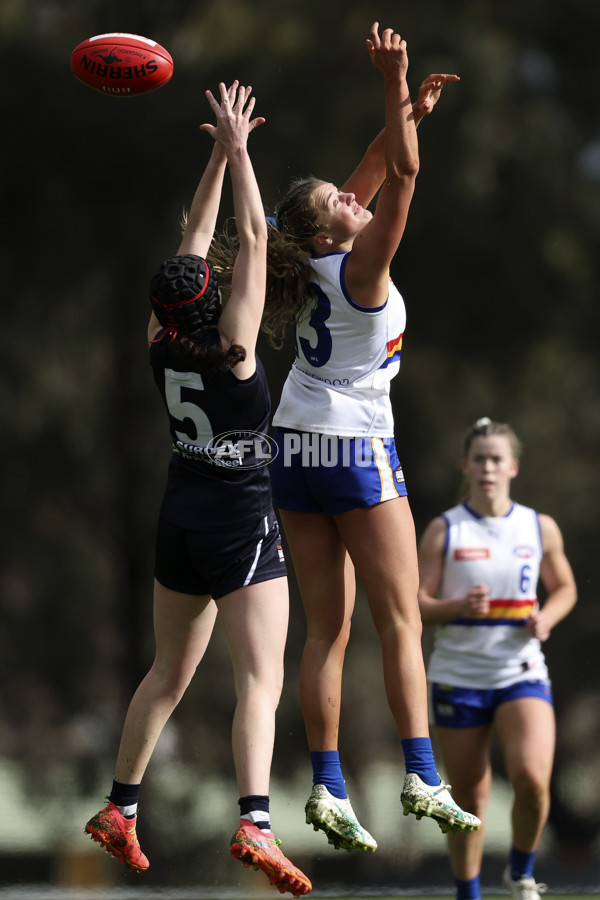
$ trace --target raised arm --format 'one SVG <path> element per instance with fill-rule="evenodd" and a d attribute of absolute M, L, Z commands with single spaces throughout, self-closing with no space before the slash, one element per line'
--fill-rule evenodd
<path fill-rule="evenodd" d="M 239 86 L 233 93 L 220 84 L 221 101 L 220 105 L 209 90 L 206 95 L 217 117 L 217 126 L 202 125 L 225 150 L 232 184 L 236 225 L 239 238 L 239 249 L 233 269 L 231 294 L 219 321 L 219 330 L 223 344 L 240 343 L 246 350 L 246 359 L 235 367 L 235 374 L 240 380 L 251 376 L 255 369 L 255 347 L 264 307 L 266 284 L 266 259 L 267 229 L 263 204 L 247 147 L 249 133 L 264 121 L 263 117 L 251 118 L 255 103 L 250 87 Z"/>
<path fill-rule="evenodd" d="M 431 74 L 420 85 L 417 99 L 413 105 L 413 113 L 415 120 L 415 126 L 417 127 L 424 117 L 432 112 L 434 107 L 438 101 L 443 87 L 446 83 L 460 81 L 460 76 L 453 74 Z"/>
<path fill-rule="evenodd" d="M 226 154 L 223 145 L 215 142 L 210 158 L 194 195 L 182 238 L 177 254 L 192 254 L 205 257 L 213 239 L 220 205 L 224 175 L 226 166 Z"/>
<path fill-rule="evenodd" d="M 357 201 L 362 207 L 367 207 L 385 180 L 385 129 L 383 129 L 370 144 L 358 166 L 340 188 L 344 192 L 354 193 Z M 431 74 L 420 85 L 417 99 L 412 106 L 416 128 L 425 116 L 430 114 L 439 99 L 443 86 L 447 83 L 460 80 L 459 76 L 452 74 Z"/>
<path fill-rule="evenodd" d="M 385 127 L 369 145 L 358 166 L 340 188 L 344 192 L 354 193 L 357 201 L 360 205 L 366 208 L 380 188 L 385 178 Z"/>
<path fill-rule="evenodd" d="M 226 165 L 226 156 L 224 148 L 221 144 L 215 143 L 210 157 L 195 192 L 187 219 L 177 255 L 192 254 L 205 257 L 212 241 L 218 214 Z M 161 326 L 153 311 L 149 321 L 147 334 L 149 343 L 154 339 Z M 237 87 L 237 82 L 231 86 L 230 92 Z"/>
<path fill-rule="evenodd" d="M 374 215 L 355 240 L 346 268 L 346 283 L 350 294 L 357 303 L 364 306 L 380 306 L 387 300 L 390 264 L 403 235 L 419 166 L 417 134 L 407 80 L 408 59 L 405 40 L 391 29 L 387 29 L 379 36 L 378 22 L 373 25 L 367 45 L 372 62 L 382 73 L 384 80 L 386 122 L 384 142 L 385 148 L 385 179 L 378 196 Z"/>

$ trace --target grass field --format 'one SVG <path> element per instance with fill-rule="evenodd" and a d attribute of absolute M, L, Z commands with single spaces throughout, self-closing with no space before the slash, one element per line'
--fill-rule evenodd
<path fill-rule="evenodd" d="M 291 894 L 280 895 L 276 892 L 254 893 L 224 893 L 220 895 L 200 891 L 196 894 L 193 890 L 154 889 L 139 894 L 128 889 L 97 890 L 75 889 L 57 890 L 23 885 L 9 888 L 0 888 L 0 900 L 271 900 L 283 896 L 291 899 Z M 422 894 L 412 891 L 388 895 L 355 893 L 337 894 L 322 892 L 313 892 L 307 896 L 307 900 L 346 900 L 350 897 L 355 897 L 361 900 L 397 900 L 402 897 L 423 900 L 447 900 L 452 894 Z M 579 894 L 569 893 L 565 891 L 548 891 L 547 896 L 561 896 L 574 900 L 591 900 L 596 897 L 600 897 L 600 893 L 594 892 Z M 483 900 L 507 900 L 508 894 L 484 894 Z"/>
<path fill-rule="evenodd" d="M 73 892 L 67 890 L 60 893 L 61 900 L 147 900 L 151 898 L 163 900 L 207 900 L 204 894 L 197 895 L 165 892 L 138 895 L 120 891 L 109 891 L 105 893 L 100 893 L 93 891 L 78 890 Z M 370 896 L 359 894 L 335 896 L 328 894 L 313 893 L 308 896 L 313 900 L 347 900 L 348 896 L 359 897 L 363 900 L 397 900 L 401 897 L 417 897 L 421 900 L 448 900 L 449 895 L 396 894 L 388 897 L 377 895 Z M 6 892 L 0 888 L 0 900 L 53 900 L 60 895 L 53 892 L 44 892 L 35 889 L 31 892 L 24 888 L 10 889 Z M 591 900 L 591 898 L 600 897 L 599 893 L 575 894 L 553 894 L 549 893 L 544 896 L 560 896 L 567 897 L 571 900 Z M 281 895 L 276 894 L 238 895 L 235 900 L 264 900 L 280 896 L 291 897 L 291 894 Z M 483 900 L 507 900 L 507 895 L 491 895 L 484 895 Z M 210 900 L 234 900 L 232 896 L 225 894 L 221 897 L 210 896 Z"/>

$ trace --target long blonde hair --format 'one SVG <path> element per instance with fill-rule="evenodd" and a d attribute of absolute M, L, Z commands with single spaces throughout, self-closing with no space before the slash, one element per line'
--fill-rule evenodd
<path fill-rule="evenodd" d="M 293 180 L 277 207 L 274 224 L 268 220 L 267 279 L 265 306 L 261 327 L 269 337 L 270 344 L 277 349 L 281 347 L 288 326 L 294 324 L 309 305 L 314 304 L 316 300 L 312 283 L 314 276 L 309 262 L 312 255 L 312 239 L 319 233 L 318 210 L 313 199 L 314 189 L 323 182 L 314 176 Z M 234 227 L 234 220 L 228 220 L 221 232 L 214 237 L 206 257 L 218 275 L 223 298 L 227 299 L 230 293 L 233 267 L 239 248 L 239 240 Z"/>
<path fill-rule="evenodd" d="M 313 199 L 314 189 L 323 182 L 313 176 L 294 180 L 278 204 L 275 217 L 276 225 L 269 224 L 268 231 L 266 300 L 262 328 L 269 335 L 270 343 L 276 347 L 280 346 L 287 326 L 296 322 L 307 306 L 315 303 L 315 295 L 311 283 L 314 277 L 309 263 L 313 251 L 312 239 L 319 233 L 318 210 Z"/>

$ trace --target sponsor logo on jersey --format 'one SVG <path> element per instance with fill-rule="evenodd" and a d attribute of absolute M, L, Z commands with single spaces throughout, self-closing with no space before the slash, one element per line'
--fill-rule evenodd
<path fill-rule="evenodd" d="M 519 545 L 512 549 L 513 555 L 519 558 L 524 559 L 531 558 L 535 553 L 535 549 L 528 545 Z"/>
<path fill-rule="evenodd" d="M 457 561 L 474 561 L 490 559 L 491 555 L 489 548 L 483 547 L 477 547 L 473 548 L 456 548 L 454 551 L 454 559 Z"/>
<path fill-rule="evenodd" d="M 395 479 L 397 483 L 403 483 L 405 480 L 402 467 L 398 466 L 395 471 Z"/>

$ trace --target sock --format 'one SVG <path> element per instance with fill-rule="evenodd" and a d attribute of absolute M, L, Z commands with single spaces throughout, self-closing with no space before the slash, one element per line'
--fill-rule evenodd
<path fill-rule="evenodd" d="M 437 771 L 432 749 L 431 741 L 429 737 L 411 738 L 402 740 L 401 743 L 404 754 L 406 770 L 408 774 L 417 774 L 425 784 L 432 786 L 436 786 L 440 784 L 440 779 Z"/>
<path fill-rule="evenodd" d="M 269 808 L 270 799 L 268 795 L 248 795 L 243 797 L 239 798 L 238 802 L 240 809 L 241 818 L 248 820 L 259 829 L 263 831 L 271 831 Z"/>
<path fill-rule="evenodd" d="M 315 751 L 310 753 L 310 756 L 313 769 L 313 784 L 323 784 L 329 791 L 334 796 L 339 799 L 346 799 L 347 795 L 345 781 L 342 774 L 338 751 Z"/>
<path fill-rule="evenodd" d="M 471 879 L 463 880 L 455 878 L 456 892 L 456 900 L 480 900 L 481 896 L 480 879 L 479 875 Z"/>
<path fill-rule="evenodd" d="M 524 877 L 529 878 L 533 877 L 533 871 L 537 851 L 527 852 L 518 851 L 514 846 L 511 849 L 509 857 L 511 879 L 516 881 Z"/>
<path fill-rule="evenodd" d="M 140 790 L 140 784 L 127 784 L 118 782 L 113 780 L 113 784 L 111 792 L 108 799 L 116 806 L 125 818 L 134 818 L 137 812 Z"/>

